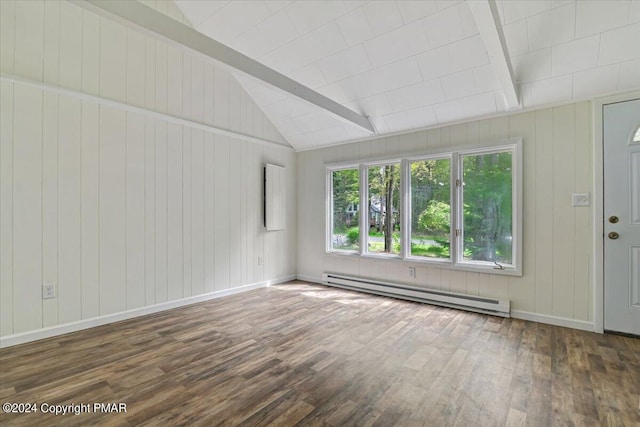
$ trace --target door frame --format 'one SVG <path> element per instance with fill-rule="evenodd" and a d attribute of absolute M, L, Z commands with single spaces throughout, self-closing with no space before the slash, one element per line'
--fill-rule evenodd
<path fill-rule="evenodd" d="M 604 129 L 603 117 L 605 105 L 633 100 L 640 97 L 640 91 L 632 91 L 622 94 L 594 99 L 592 104 L 593 110 L 593 195 L 592 199 L 593 207 L 593 275 L 594 279 L 593 284 L 594 288 L 593 292 L 594 298 L 593 310 L 594 328 L 595 332 L 604 333 L 604 157 L 603 153 L 604 147 L 603 135 Z"/>

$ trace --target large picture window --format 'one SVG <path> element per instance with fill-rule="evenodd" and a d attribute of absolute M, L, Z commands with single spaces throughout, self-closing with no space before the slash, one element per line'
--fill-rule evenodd
<path fill-rule="evenodd" d="M 380 256 L 418 263 L 435 263 L 442 267 L 475 271 L 491 271 L 500 274 L 521 275 L 521 203 L 521 140 L 512 140 L 509 144 L 481 149 L 463 150 L 399 159 L 336 167 L 328 166 L 327 173 L 330 192 L 328 196 L 328 237 L 327 248 L 329 252 L 350 252 L 366 256 Z"/>

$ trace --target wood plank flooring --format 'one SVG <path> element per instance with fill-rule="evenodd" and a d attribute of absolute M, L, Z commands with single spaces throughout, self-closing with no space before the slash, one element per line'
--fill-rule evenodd
<path fill-rule="evenodd" d="M 299 425 L 354 426 L 499 426 L 600 425 L 623 426 L 640 425 L 640 340 L 621 336 L 602 335 L 512 319 L 505 319 L 295 282 L 262 289 L 118 323 L 0 350 L 0 401 L 39 404 L 126 403 L 126 413 L 37 414 L 0 414 L 0 425 L 118 425 L 288 426 Z"/>

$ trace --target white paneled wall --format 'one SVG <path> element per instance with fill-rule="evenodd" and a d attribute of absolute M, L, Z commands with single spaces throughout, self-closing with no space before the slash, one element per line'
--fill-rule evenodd
<path fill-rule="evenodd" d="M 571 207 L 572 192 L 589 192 L 593 187 L 591 119 L 590 103 L 579 103 L 559 107 L 368 141 L 298 153 L 298 276 L 319 280 L 323 271 L 335 272 L 477 295 L 510 299 L 514 311 L 523 315 L 534 314 L 539 321 L 550 316 L 578 322 L 583 327 L 593 322 L 593 300 L 592 254 L 593 248 L 592 208 Z M 325 164 L 338 161 L 355 161 L 395 154 L 426 153 L 438 147 L 455 147 L 493 144 L 497 141 L 512 137 L 522 137 L 524 142 L 524 212 L 523 277 L 515 277 L 441 269 L 418 263 L 325 254 Z M 416 278 L 409 277 L 408 266 L 416 266 Z"/>
<path fill-rule="evenodd" d="M 212 133 L 201 127 L 167 121 L 162 116 L 137 112 L 78 97 L 3 79 L 0 96 L 0 337 L 106 315 L 226 289 L 278 279 L 295 274 L 295 154 L 290 149 Z M 4 76 L 15 76 L 104 98 L 283 144 L 287 143 L 226 70 L 64 1 L 1 1 L 1 69 Z M 266 162 L 285 165 L 287 172 L 286 184 L 290 197 L 286 230 L 266 233 L 262 223 L 262 167 Z M 57 294 L 55 299 L 42 300 L 42 284 L 55 282 Z"/>

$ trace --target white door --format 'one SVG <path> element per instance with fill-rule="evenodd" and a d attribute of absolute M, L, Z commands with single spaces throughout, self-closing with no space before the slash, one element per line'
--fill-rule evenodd
<path fill-rule="evenodd" d="M 604 302 L 604 330 L 640 335 L 640 133 L 638 129 L 640 125 L 640 99 L 631 101 L 605 105 L 603 113 L 604 141 Z"/>

